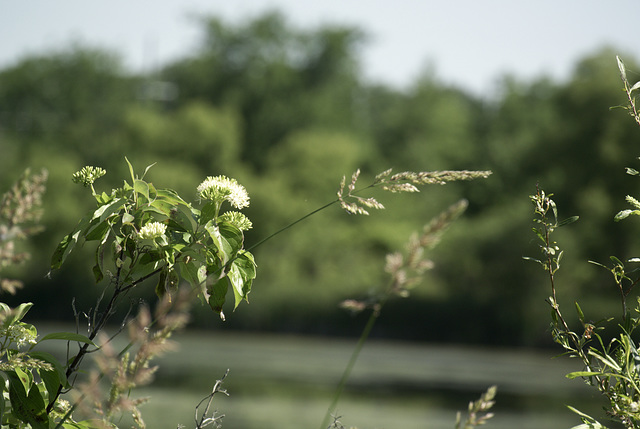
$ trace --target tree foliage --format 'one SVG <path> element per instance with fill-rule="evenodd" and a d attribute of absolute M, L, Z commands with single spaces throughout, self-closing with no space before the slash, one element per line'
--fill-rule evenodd
<path fill-rule="evenodd" d="M 427 189 L 429 199 L 400 199 L 400 205 L 354 226 L 352 220 L 327 210 L 304 229 L 256 251 L 256 260 L 263 261 L 261 287 L 254 287 L 252 302 L 261 302 L 241 317 L 229 319 L 230 326 L 334 333 L 349 317 L 335 306 L 343 298 L 369 294 L 368 286 L 381 282 L 385 273 L 376 261 L 401 244 L 414 227 L 464 196 L 469 202 L 467 214 L 441 245 L 437 265 L 414 294 L 415 310 L 390 304 L 377 326 L 379 334 L 447 341 L 467 340 L 500 343 L 518 338 L 522 343 L 539 343 L 539 307 L 531 304 L 545 299 L 532 272 L 518 258 L 529 239 L 520 233 L 529 223 L 528 205 L 522 199 L 538 181 L 554 192 L 559 205 L 582 218 L 575 230 L 582 240 L 579 246 L 569 236 L 564 245 L 575 260 L 604 260 L 603 247 L 621 256 L 635 252 L 628 233 L 610 221 L 616 212 L 616 196 L 630 194 L 633 183 L 623 175 L 596 173 L 627 168 L 627 154 L 636 151 L 637 134 L 625 115 L 608 109 L 626 103 L 616 75 L 610 72 L 616 53 L 606 48 L 584 58 L 565 82 L 541 78 L 526 82 L 506 75 L 492 97 L 480 98 L 441 83 L 435 75 L 424 75 L 405 91 L 365 82 L 358 60 L 358 49 L 365 38 L 359 29 L 334 26 L 305 29 L 293 28 L 281 14 L 271 13 L 236 25 L 211 16 L 199 19 L 203 42 L 194 53 L 145 75 L 134 75 L 124 70 L 115 54 L 81 47 L 30 57 L 0 72 L 0 146 L 1 183 L 6 188 L 28 166 L 49 170 L 48 212 L 43 219 L 47 231 L 38 237 L 23 277 L 32 285 L 21 299 L 69 305 L 73 296 L 82 304 L 86 285 L 93 273 L 64 268 L 55 281 L 44 279 L 46 262 L 60 229 L 72 230 L 69 219 L 80 218 L 77 190 L 67 190 L 70 175 L 84 165 L 96 165 L 110 171 L 101 181 L 114 188 L 122 186 L 115 178 L 126 176 L 125 153 L 134 165 L 160 164 L 149 172 L 146 180 L 167 183 L 180 194 L 190 196 L 202 177 L 226 174 L 237 178 L 252 195 L 252 206 L 245 211 L 256 227 L 245 234 L 247 247 L 326 201 L 322 199 L 338 190 L 334 179 L 361 167 L 363 178 L 391 167 L 398 170 L 492 169 L 493 177 L 477 183 L 459 183 Z M 593 274 L 594 267 L 582 265 L 565 272 L 568 296 L 588 289 L 599 306 L 606 307 L 598 282 L 577 282 Z M 450 322 L 444 330 L 414 329 L 444 318 Z M 56 311 L 37 305 L 42 317 L 53 318 Z M 483 318 L 485 330 L 479 331 L 473 319 Z M 197 317 L 195 321 L 211 324 L 209 316 Z M 637 69 L 627 56 L 629 70 Z"/>

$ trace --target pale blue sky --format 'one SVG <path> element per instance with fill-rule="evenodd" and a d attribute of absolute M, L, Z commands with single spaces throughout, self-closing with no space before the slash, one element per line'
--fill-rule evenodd
<path fill-rule="evenodd" d="M 337 23 L 359 26 L 371 36 L 360 56 L 365 74 L 369 79 L 399 86 L 410 84 L 423 71 L 432 66 L 440 79 L 480 93 L 488 93 L 502 74 L 511 73 L 526 79 L 546 74 L 558 79 L 567 78 L 577 59 L 606 44 L 614 46 L 624 54 L 640 59 L 640 39 L 638 35 L 640 0 L 538 0 L 529 2 L 513 0 L 367 0 L 111 0 L 107 1 L 87 0 L 0 0 L 0 67 L 6 67 L 29 53 L 67 46 L 73 41 L 111 49 L 121 54 L 130 68 L 140 70 L 186 55 L 198 43 L 198 27 L 188 17 L 190 13 L 216 14 L 235 22 L 274 9 L 283 11 L 293 25 L 310 29 L 324 23 Z M 615 58 L 611 67 L 615 71 Z"/>

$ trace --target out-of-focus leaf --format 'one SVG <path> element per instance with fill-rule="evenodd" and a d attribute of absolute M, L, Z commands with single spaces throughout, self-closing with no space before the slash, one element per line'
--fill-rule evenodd
<path fill-rule="evenodd" d="M 9 397 L 14 415 L 22 421 L 31 425 L 32 429 L 49 429 L 49 420 L 44 400 L 40 393 L 39 389 L 35 386 L 30 386 L 28 395 L 22 380 L 15 371 L 4 371 L 9 380 Z"/>
<path fill-rule="evenodd" d="M 38 341 L 40 342 L 48 340 L 64 340 L 85 343 L 97 347 L 97 346 L 94 342 L 84 335 L 70 332 L 60 332 L 56 333 L 51 333 L 46 335 Z"/>

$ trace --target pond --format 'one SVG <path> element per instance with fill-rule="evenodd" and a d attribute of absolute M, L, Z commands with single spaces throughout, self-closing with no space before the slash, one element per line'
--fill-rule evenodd
<path fill-rule="evenodd" d="M 602 403 L 596 391 L 580 381 L 565 379 L 564 374 L 580 369 L 577 362 L 564 357 L 553 359 L 554 351 L 494 349 L 371 340 L 365 345 L 336 411 L 344 427 L 400 429 L 453 428 L 457 410 L 466 412 L 467 404 L 495 383 L 498 387 L 494 418 L 487 423 L 486 428 L 549 428 L 570 428 L 580 423 L 579 419 L 565 407 L 566 403 L 602 419 Z M 225 429 L 283 429 L 318 428 L 357 340 L 264 334 L 189 332 L 179 336 L 180 350 L 166 355 L 159 361 L 161 366 L 153 386 L 135 392 L 135 396 L 149 396 L 153 399 L 141 408 L 148 428 L 194 427 L 194 410 L 199 401 L 209 393 L 215 382 L 229 369 L 224 385 L 231 396 L 217 395 L 212 406 L 225 416 L 222 424 Z"/>

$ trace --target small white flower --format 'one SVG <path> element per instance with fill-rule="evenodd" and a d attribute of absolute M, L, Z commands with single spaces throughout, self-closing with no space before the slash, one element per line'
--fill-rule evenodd
<path fill-rule="evenodd" d="M 225 176 L 209 176 L 206 180 L 201 183 L 197 188 L 198 197 L 201 199 L 214 201 L 220 204 L 224 201 L 228 201 L 235 208 L 240 209 L 249 206 L 249 197 L 247 191 L 242 185 L 238 184 L 236 180 Z"/>
<path fill-rule="evenodd" d="M 150 222 L 142 227 L 138 234 L 141 239 L 151 239 L 158 238 L 164 236 L 166 229 L 166 225 L 162 223 L 158 222 Z"/>

